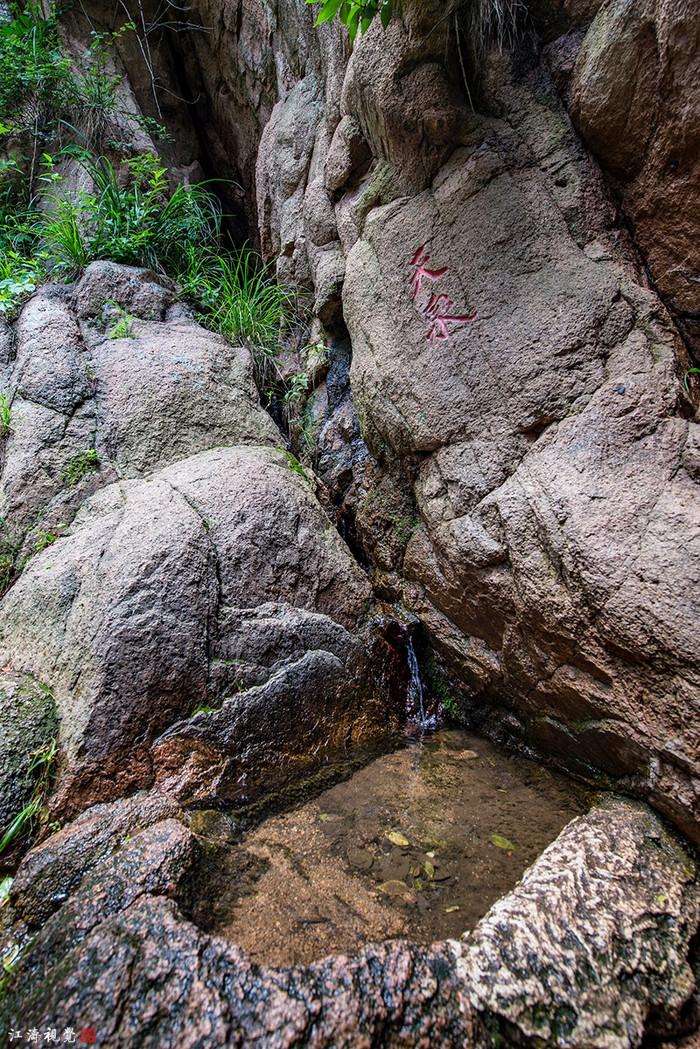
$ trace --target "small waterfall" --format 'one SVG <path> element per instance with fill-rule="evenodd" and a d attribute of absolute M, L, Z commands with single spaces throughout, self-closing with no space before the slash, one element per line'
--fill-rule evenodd
<path fill-rule="evenodd" d="M 420 671 L 412 637 L 409 637 L 406 644 L 408 666 L 410 677 L 407 694 L 407 713 L 410 721 L 423 731 L 430 728 L 434 728 L 437 724 L 437 717 L 433 714 L 428 714 L 426 707 L 426 699 L 420 675 Z"/>
<path fill-rule="evenodd" d="M 423 685 L 421 681 L 419 667 L 412 637 L 409 637 L 407 643 L 407 657 L 410 679 L 408 687 L 407 704 L 409 713 L 419 714 L 418 721 L 420 725 L 424 725 L 426 721 Z"/>

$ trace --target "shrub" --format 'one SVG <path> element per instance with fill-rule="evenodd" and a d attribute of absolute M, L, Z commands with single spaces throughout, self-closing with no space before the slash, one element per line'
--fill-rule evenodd
<path fill-rule="evenodd" d="M 124 184 L 110 160 L 104 157 L 94 159 L 84 150 L 73 149 L 65 151 L 76 157 L 91 181 L 93 190 L 80 192 L 75 200 L 54 193 L 49 196 L 49 210 L 40 218 L 35 230 L 43 245 L 53 270 L 74 277 L 93 259 L 103 259 L 126 264 L 149 267 L 166 274 L 177 275 L 187 266 L 192 244 L 216 246 L 220 233 L 221 216 L 216 198 L 203 186 L 179 186 L 170 195 L 166 171 L 157 158 L 148 154 L 125 160 L 126 179 Z"/>
<path fill-rule="evenodd" d="M 253 359 L 256 381 L 260 390 L 269 394 L 277 373 L 276 357 L 284 329 L 293 312 L 295 297 L 291 292 L 280 287 L 256 253 L 246 248 L 222 254 L 212 250 L 203 250 L 192 244 L 190 248 L 186 271 L 179 275 L 185 292 L 202 310 L 204 320 L 232 343 L 245 344 L 250 348 Z"/>
<path fill-rule="evenodd" d="M 28 772 L 28 779 L 35 779 L 32 795 L 20 812 L 6 829 L 0 840 L 0 856 L 18 836 L 31 830 L 37 820 L 41 821 L 47 819 L 46 803 L 50 790 L 54 763 L 57 755 L 57 743 L 55 738 L 31 755 Z"/>
<path fill-rule="evenodd" d="M 2 133 L 18 134 L 26 130 L 38 131 L 45 128 L 60 112 L 75 101 L 77 94 L 77 83 L 73 74 L 70 59 L 61 48 L 54 13 L 48 18 L 42 17 L 39 5 L 30 3 L 24 12 L 16 14 L 12 19 L 0 23 L 0 112 L 2 116 Z"/>

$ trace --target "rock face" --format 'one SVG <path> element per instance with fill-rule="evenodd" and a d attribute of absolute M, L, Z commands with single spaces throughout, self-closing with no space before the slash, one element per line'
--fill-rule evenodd
<path fill-rule="evenodd" d="M 171 311 L 172 291 L 153 275 L 97 262 L 69 296 L 59 289 L 47 289 L 28 304 L 19 323 L 17 358 L 12 375 L 14 430 L 7 444 L 1 484 L 8 530 L 31 556 L 0 609 L 0 638 L 5 662 L 50 684 L 56 699 L 64 764 L 57 805 L 72 809 L 152 783 L 159 760 L 177 772 L 178 791 L 212 799 L 227 780 L 226 798 L 249 797 L 264 782 L 278 787 L 298 751 L 316 735 L 322 754 L 386 729 L 394 716 L 380 700 L 365 644 L 349 632 L 361 629 L 369 610 L 371 587 L 314 497 L 315 481 L 279 448 L 284 438 L 259 406 L 248 354 Z M 109 339 L 110 315 L 101 323 L 109 296 L 133 316 L 131 336 Z M 151 743 L 176 721 L 177 730 L 151 752 Z M 322 759 L 296 758 L 296 773 Z M 180 761 L 182 745 L 194 751 L 187 766 Z"/>
<path fill-rule="evenodd" d="M 0 827 L 4 831 L 20 812 L 32 794 L 33 782 L 30 770 L 32 755 L 48 745 L 57 734 L 58 726 L 53 698 L 48 688 L 32 678 L 17 674 L 5 669 L 0 680 L 0 749 L 3 759 L 0 769 Z"/>
<path fill-rule="evenodd" d="M 251 180 L 251 137 L 237 143 L 257 110 L 255 183 L 261 243 L 278 261 L 279 276 L 313 287 L 315 314 L 327 325 L 333 360 L 351 344 L 350 384 L 364 445 L 347 399 L 318 394 L 320 461 L 331 484 L 350 495 L 361 543 L 382 593 L 402 598 L 419 614 L 434 660 L 472 724 L 539 749 L 582 776 L 606 776 L 651 799 L 698 840 L 700 789 L 698 583 L 700 579 L 698 423 L 681 378 L 691 362 L 676 328 L 639 264 L 638 249 L 676 319 L 686 314 L 684 336 L 696 305 L 692 209 L 697 131 L 691 70 L 696 27 L 689 2 L 542 2 L 533 5 L 533 20 L 548 44 L 541 64 L 522 47 L 516 70 L 508 57 L 487 56 L 467 98 L 452 24 L 431 3 L 409 4 L 385 33 L 374 24 L 348 57 L 339 26 L 312 27 L 313 13 L 299 2 L 278 7 L 196 4 L 203 23 L 217 30 L 195 41 L 199 82 L 220 114 L 228 98 L 233 108 L 215 124 Z M 607 171 L 636 241 L 632 243 L 599 170 L 573 130 L 555 82 L 585 140 Z M 222 60 L 222 47 L 235 55 L 236 86 Z M 271 39 L 278 61 L 273 69 L 262 39 Z"/>
<path fill-rule="evenodd" d="M 689 943 L 700 917 L 697 870 L 691 857 L 646 807 L 616 801 L 575 820 L 527 873 L 519 887 L 495 906 L 466 940 L 419 947 L 400 942 L 367 947 L 357 958 L 331 957 L 305 968 L 271 969 L 252 964 L 242 951 L 200 931 L 183 916 L 190 878 L 203 848 L 176 810 L 160 814 L 144 798 L 91 811 L 29 854 L 12 888 L 11 908 L 5 910 L 3 950 L 22 936 L 25 949 L 0 1010 L 0 1024 L 7 1029 L 20 1025 L 78 1027 L 88 1016 L 102 1043 L 115 1047 L 212 1044 L 232 1046 L 285 1047 L 429 1046 L 491 1046 L 535 1037 L 545 1046 L 630 1049 L 644 1036 L 683 1032 L 679 1017 L 692 996 L 694 980 L 688 964 Z M 52 866 L 65 873 L 66 855 L 71 856 L 69 899 L 54 900 L 51 916 L 36 907 L 37 889 L 49 890 Z M 99 826 L 98 841 L 85 849 L 86 833 Z M 129 836 L 124 828 L 142 819 L 147 824 Z"/>
<path fill-rule="evenodd" d="M 700 210 L 700 88 L 697 75 L 697 59 L 700 37 L 696 5 L 690 0 L 647 0 L 641 3 L 620 0 L 603 5 L 585 37 L 575 64 L 572 87 L 572 115 L 586 143 L 613 178 L 638 245 L 648 265 L 657 287 L 696 352 L 700 346 L 700 252 L 695 219 Z"/>

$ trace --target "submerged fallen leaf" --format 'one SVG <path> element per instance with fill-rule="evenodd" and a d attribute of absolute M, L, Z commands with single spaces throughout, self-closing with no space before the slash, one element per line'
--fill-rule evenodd
<path fill-rule="evenodd" d="M 491 842 L 497 847 L 511 852 L 515 850 L 515 846 L 504 836 L 495 833 L 491 835 Z"/>
<path fill-rule="evenodd" d="M 321 813 L 319 817 L 322 822 L 336 822 L 342 820 L 344 817 L 340 815 L 331 813 Z"/>
<path fill-rule="evenodd" d="M 348 861 L 352 866 L 362 870 L 367 871 L 371 869 L 373 865 L 373 857 L 371 853 L 366 850 L 355 848 L 349 848 L 347 855 Z"/>
<path fill-rule="evenodd" d="M 472 750 L 464 750 L 466 751 L 458 752 L 452 756 L 457 760 L 473 760 L 478 758 L 479 754 Z"/>
<path fill-rule="evenodd" d="M 455 905 L 444 908 L 444 914 L 448 914 L 456 912 L 460 910 L 460 908 L 458 905 Z"/>
<path fill-rule="evenodd" d="M 428 860 L 424 865 L 425 874 L 428 880 L 432 880 L 434 876 L 435 872 L 435 868 L 433 864 Z"/>
<path fill-rule="evenodd" d="M 409 891 L 407 884 L 401 881 L 395 880 L 391 880 L 381 884 L 377 887 L 379 891 L 389 896 L 401 896 Z"/>
<path fill-rule="evenodd" d="M 391 843 L 397 846 L 404 847 L 410 846 L 409 840 L 399 832 L 395 831 L 386 832 L 386 836 Z"/>

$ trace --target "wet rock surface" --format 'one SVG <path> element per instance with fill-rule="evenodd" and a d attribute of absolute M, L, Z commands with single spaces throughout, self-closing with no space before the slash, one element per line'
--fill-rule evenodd
<path fill-rule="evenodd" d="M 573 821 L 527 873 L 517 890 L 498 903 L 467 938 L 426 947 L 397 942 L 368 947 L 353 957 L 333 957 L 309 966 L 283 969 L 257 966 L 243 951 L 203 932 L 184 918 L 175 900 L 186 889 L 198 845 L 191 831 L 172 817 L 125 838 L 118 850 L 93 869 L 38 934 L 21 923 L 11 904 L 2 908 L 3 952 L 21 934 L 25 948 L 0 1010 L 3 1025 L 79 1026 L 88 1016 L 101 1044 L 113 1046 L 154 1045 L 309 1046 L 422 1045 L 469 1046 L 537 1037 L 550 1046 L 599 1046 L 611 1049 L 639 1045 L 643 1033 L 680 1032 L 678 1018 L 693 993 L 694 983 L 687 959 L 700 914 L 696 863 L 646 807 L 614 800 Z"/>

